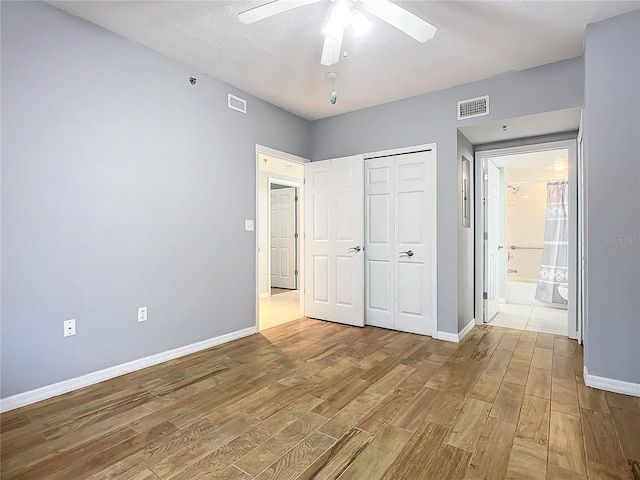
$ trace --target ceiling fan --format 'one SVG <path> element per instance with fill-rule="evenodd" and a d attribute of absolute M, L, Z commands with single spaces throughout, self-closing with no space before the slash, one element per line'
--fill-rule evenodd
<path fill-rule="evenodd" d="M 328 21 L 321 31 L 325 36 L 321 60 L 321 65 L 332 65 L 338 62 L 340 55 L 345 30 L 350 27 L 356 36 L 366 32 L 371 27 L 371 23 L 362 10 L 386 22 L 420 42 L 423 43 L 433 38 L 437 29 L 431 24 L 388 0 L 330 0 L 335 3 L 333 7 Z M 241 23 L 250 24 L 295 8 L 326 0 L 277 0 L 239 13 L 238 18 Z"/>

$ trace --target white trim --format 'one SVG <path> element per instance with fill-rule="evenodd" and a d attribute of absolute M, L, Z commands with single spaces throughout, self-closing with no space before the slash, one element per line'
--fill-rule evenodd
<path fill-rule="evenodd" d="M 286 160 L 302 164 L 311 162 L 310 160 L 282 151 L 278 150 L 258 144 L 256 144 L 256 157 L 261 153 L 277 157 Z"/>
<path fill-rule="evenodd" d="M 469 333 L 476 325 L 475 319 L 472 319 L 462 330 L 459 334 L 454 334 L 446 332 L 437 332 L 437 337 L 433 337 L 442 340 L 457 343 L 461 342 Z"/>
<path fill-rule="evenodd" d="M 584 382 L 586 386 L 599 389 L 636 397 L 640 397 L 640 384 L 628 382 L 592 375 L 589 374 L 585 365 L 583 372 L 584 376 Z"/>
<path fill-rule="evenodd" d="M 5 412 L 41 401 L 126 374 L 165 362 L 254 334 L 256 330 L 255 326 L 247 328 L 195 343 L 157 354 L 142 358 L 94 372 L 78 377 L 8 397 L 0 400 L 0 412 Z"/>
<path fill-rule="evenodd" d="M 462 341 L 470 332 L 476 324 L 474 319 L 472 319 L 462 330 L 459 334 L 459 341 Z"/>
<path fill-rule="evenodd" d="M 363 155 L 364 159 L 365 160 L 382 156 L 389 156 L 405 154 L 413 153 L 428 150 L 432 150 L 437 159 L 436 143 L 428 143 L 430 144 L 425 144 L 386 150 L 367 153 Z"/>
<path fill-rule="evenodd" d="M 439 340 L 447 341 L 457 343 L 461 342 L 460 341 L 459 335 L 451 333 L 438 331 L 436 335 L 433 336 Z"/>

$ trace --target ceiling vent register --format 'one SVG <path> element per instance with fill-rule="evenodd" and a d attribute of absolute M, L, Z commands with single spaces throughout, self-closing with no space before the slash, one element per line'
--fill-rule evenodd
<path fill-rule="evenodd" d="M 459 120 L 489 115 L 489 95 L 458 101 L 457 104 L 457 119 Z"/>
<path fill-rule="evenodd" d="M 228 94 L 228 108 L 239 111 L 240 112 L 244 114 L 246 114 L 246 100 L 243 99 L 238 97 L 231 94 Z"/>

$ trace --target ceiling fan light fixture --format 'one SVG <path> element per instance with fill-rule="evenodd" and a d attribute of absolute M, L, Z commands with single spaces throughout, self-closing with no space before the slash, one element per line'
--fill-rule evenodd
<path fill-rule="evenodd" d="M 323 28 L 322 33 L 327 36 L 329 36 L 336 40 L 341 39 L 345 29 L 352 21 L 351 10 L 347 1 L 339 0 L 333 8 L 331 12 L 329 20 Z"/>
<path fill-rule="evenodd" d="M 337 40 L 341 39 L 344 31 L 344 27 L 340 26 L 336 21 L 335 22 L 332 16 L 322 30 L 323 34 Z"/>
<path fill-rule="evenodd" d="M 351 20 L 350 24 L 352 29 L 355 36 L 360 36 L 368 32 L 372 28 L 372 23 L 363 13 L 356 9 L 351 12 Z"/>
<path fill-rule="evenodd" d="M 343 28 L 345 28 L 350 24 L 352 12 L 348 2 L 344 0 L 338 0 L 331 13 L 331 19 L 335 20 L 335 22 Z"/>

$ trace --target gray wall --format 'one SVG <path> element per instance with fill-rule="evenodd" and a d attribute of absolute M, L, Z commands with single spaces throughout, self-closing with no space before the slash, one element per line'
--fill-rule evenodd
<path fill-rule="evenodd" d="M 459 281 L 458 241 L 459 225 L 457 211 L 459 187 L 458 182 L 457 127 L 580 106 L 583 102 L 584 73 L 582 57 L 526 70 L 502 75 L 493 78 L 312 122 L 311 159 L 316 160 L 435 142 L 437 146 L 438 281 L 438 330 L 450 333 L 459 333 L 458 299 Z M 490 94 L 490 115 L 460 122 L 456 120 L 456 101 Z M 437 76 L 437 64 L 432 73 Z"/>
<path fill-rule="evenodd" d="M 475 199 L 473 167 L 474 161 L 474 148 L 471 142 L 458 130 L 457 135 L 458 183 L 458 330 L 460 331 L 474 319 L 474 233 L 475 217 L 474 213 Z M 462 190 L 462 164 L 463 156 L 470 161 L 470 177 L 469 202 L 471 202 L 470 228 L 462 227 L 462 211 L 463 207 Z"/>
<path fill-rule="evenodd" d="M 640 12 L 637 11 L 587 26 L 586 33 L 585 68 L 585 113 L 584 136 L 587 205 L 586 212 L 586 288 L 585 363 L 589 374 L 639 384 L 640 380 L 640 199 L 640 73 Z"/>
<path fill-rule="evenodd" d="M 310 123 L 91 24 L 42 3 L 2 1 L 2 166 L 2 215 L 1 396 L 4 397 L 255 325 L 255 232 L 244 232 L 244 220 L 255 218 L 255 143 L 309 157 Z M 247 116 L 226 108 L 227 92 L 248 99 Z M 77 336 L 63 339 L 62 321 L 77 318 Z M 149 306 L 149 321 L 137 324 L 137 306 Z M 189 76 L 197 77 L 197 86 L 190 85 Z"/>

